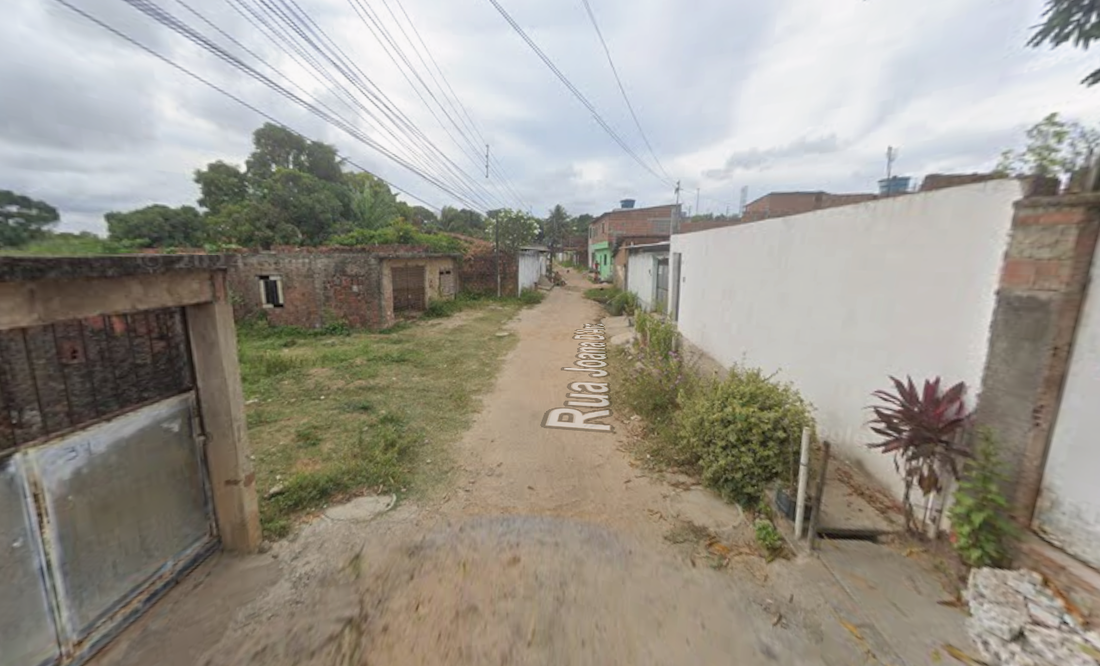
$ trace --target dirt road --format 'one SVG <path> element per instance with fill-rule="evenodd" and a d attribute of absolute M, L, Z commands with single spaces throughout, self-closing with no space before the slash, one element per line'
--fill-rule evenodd
<path fill-rule="evenodd" d="M 585 379 L 564 370 L 578 353 L 573 330 L 602 317 L 600 308 L 581 296 L 584 282 L 574 275 L 569 287 L 555 289 L 541 306 L 524 311 L 509 327 L 520 341 L 505 363 L 477 421 L 456 448 L 454 483 L 424 507 L 406 503 L 368 522 L 369 512 L 345 511 L 314 522 L 272 550 L 282 574 L 276 583 L 238 613 L 219 643 L 197 661 L 208 666 L 257 665 L 619 664 L 820 664 L 821 638 L 790 615 L 782 622 L 749 581 L 699 563 L 696 567 L 663 537 L 670 531 L 671 487 L 639 472 L 622 449 L 624 434 L 545 428 L 541 424 L 548 409 L 565 406 L 569 383 Z"/>

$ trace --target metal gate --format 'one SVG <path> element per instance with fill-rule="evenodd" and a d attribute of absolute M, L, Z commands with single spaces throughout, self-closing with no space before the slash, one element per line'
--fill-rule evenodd
<path fill-rule="evenodd" d="M 0 331 L 0 572 L 5 590 L 0 608 L 0 665 L 31 666 L 80 663 L 151 603 L 172 581 L 214 549 L 216 539 L 193 389 L 191 363 L 181 309 L 169 309 L 68 321 L 52 325 Z"/>
<path fill-rule="evenodd" d="M 409 311 L 423 311 L 425 307 L 425 266 L 394 267 L 391 270 L 391 274 L 393 298 L 393 308 L 394 312 Z"/>
<path fill-rule="evenodd" d="M 654 307 L 662 312 L 666 311 L 668 306 L 669 284 L 669 258 L 659 258 L 656 263 L 656 285 L 655 302 Z"/>

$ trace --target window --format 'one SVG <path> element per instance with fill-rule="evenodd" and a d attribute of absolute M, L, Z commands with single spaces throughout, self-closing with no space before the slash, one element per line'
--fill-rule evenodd
<path fill-rule="evenodd" d="M 279 276 L 258 276 L 262 305 L 266 308 L 282 308 L 284 305 L 284 301 L 282 281 Z"/>

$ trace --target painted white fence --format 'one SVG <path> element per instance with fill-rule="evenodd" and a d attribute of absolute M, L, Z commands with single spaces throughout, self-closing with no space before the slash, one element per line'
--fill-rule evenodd
<path fill-rule="evenodd" d="M 518 294 L 525 289 L 535 289 L 540 279 L 547 274 L 549 253 L 535 250 L 520 250 L 518 254 Z"/>
<path fill-rule="evenodd" d="M 889 387 L 888 376 L 911 376 L 917 381 L 939 375 L 947 382 L 966 381 L 972 405 L 979 391 L 1002 260 L 1007 246 L 1014 201 L 1023 196 L 1020 184 L 1012 179 L 909 195 L 784 218 L 672 236 L 672 252 L 682 257 L 678 316 L 681 333 L 725 366 L 743 361 L 794 383 L 815 406 L 820 436 L 829 438 L 841 454 L 857 460 L 900 497 L 901 483 L 890 458 L 863 446 L 874 438 L 866 426 L 872 390 Z"/>

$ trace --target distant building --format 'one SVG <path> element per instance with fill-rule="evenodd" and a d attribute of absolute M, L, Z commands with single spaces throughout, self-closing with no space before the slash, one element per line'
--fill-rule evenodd
<path fill-rule="evenodd" d="M 588 242 L 588 261 L 597 271 L 601 280 L 610 281 L 615 277 L 615 258 L 617 249 L 623 246 L 668 241 L 675 225 L 681 217 L 681 204 L 669 204 L 644 208 L 634 208 L 634 199 L 624 199 L 621 207 L 601 215 L 590 224 Z M 621 268 L 625 272 L 625 263 Z"/>
<path fill-rule="evenodd" d="M 746 222 L 800 214 L 823 209 L 875 200 L 879 196 L 873 193 L 834 194 L 822 191 L 803 191 L 801 192 L 773 192 L 759 198 L 746 205 L 742 218 Z"/>
<path fill-rule="evenodd" d="M 908 193 L 910 190 L 911 178 L 904 176 L 892 176 L 892 177 L 879 180 L 879 195 L 885 197 Z"/>

